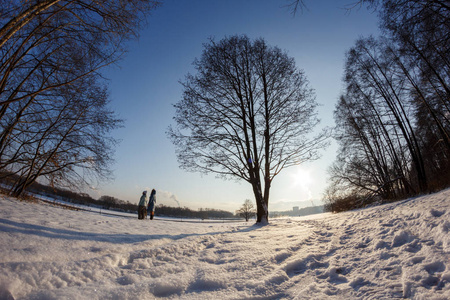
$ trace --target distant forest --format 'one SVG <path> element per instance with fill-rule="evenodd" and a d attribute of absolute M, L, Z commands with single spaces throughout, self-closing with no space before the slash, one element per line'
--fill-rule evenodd
<path fill-rule="evenodd" d="M 131 203 L 127 201 L 121 200 L 111 196 L 101 196 L 98 200 L 85 193 L 79 193 L 60 188 L 53 187 L 36 182 L 34 182 L 27 190 L 28 195 L 35 194 L 52 198 L 75 204 L 99 207 L 110 210 L 133 213 L 137 213 L 138 206 L 137 203 Z M 212 219 L 219 219 L 242 218 L 230 212 L 216 209 L 205 208 L 201 208 L 197 210 L 193 210 L 187 207 L 174 207 L 158 204 L 156 214 L 160 216 L 183 218 Z M 8 193 L 7 186 L 13 186 L 12 180 L 20 180 L 14 176 L 3 176 L 0 173 L 0 185 L 6 193 Z"/>

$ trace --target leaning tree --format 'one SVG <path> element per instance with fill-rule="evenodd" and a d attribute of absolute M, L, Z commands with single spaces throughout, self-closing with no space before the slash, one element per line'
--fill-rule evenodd
<path fill-rule="evenodd" d="M 216 42 L 212 39 L 205 45 L 201 57 L 193 62 L 196 75 L 188 74 L 182 83 L 184 90 L 182 99 L 175 105 L 176 113 L 174 119 L 177 125 L 169 127 L 168 134 L 176 147 L 177 157 L 181 168 L 190 171 L 210 172 L 228 178 L 242 179 L 251 184 L 256 202 L 258 223 L 268 222 L 269 193 L 273 179 L 285 168 L 319 158 L 318 150 L 326 146 L 327 133 L 325 130 L 314 137 L 312 131 L 319 121 L 317 117 L 315 95 L 302 71 L 296 67 L 294 60 L 279 48 L 270 46 L 262 39 L 252 40 L 245 36 L 231 36 Z"/>
<path fill-rule="evenodd" d="M 39 178 L 61 187 L 91 185 L 98 179 L 103 180 L 109 178 L 115 140 L 109 137 L 109 133 L 120 125 L 121 121 L 108 108 L 109 99 L 108 84 L 101 72 L 102 68 L 115 63 L 125 54 L 127 41 L 137 36 L 149 12 L 159 5 L 158 0 L 118 0 L 102 1 L 80 0 L 0 0 L 0 180 L 4 177 L 15 178 L 16 182 L 12 188 L 13 195 L 18 196 Z"/>

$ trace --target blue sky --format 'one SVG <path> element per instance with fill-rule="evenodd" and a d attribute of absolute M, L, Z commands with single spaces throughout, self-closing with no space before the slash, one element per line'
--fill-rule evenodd
<path fill-rule="evenodd" d="M 137 204 L 142 190 L 156 188 L 158 202 L 165 205 L 198 208 L 213 208 L 236 211 L 246 199 L 254 200 L 251 187 L 248 183 L 218 179 L 212 174 L 207 176 L 196 173 L 189 173 L 179 169 L 174 147 L 165 134 L 175 112 L 173 105 L 182 97 L 182 88 L 179 83 L 188 72 L 195 73 L 192 63 L 196 57 L 200 57 L 204 45 L 211 36 L 218 40 L 234 34 L 245 34 L 251 38 L 264 38 L 268 44 L 285 50 L 295 59 L 297 66 L 304 71 L 316 93 L 321 123 L 318 130 L 326 126 L 333 126 L 333 110 L 342 88 L 342 78 L 345 53 L 354 43 L 359 36 L 378 35 L 377 16 L 365 8 L 348 12 L 343 8 L 355 0 L 305 0 L 308 9 L 293 16 L 285 6 L 290 0 L 165 0 L 163 4 L 149 16 L 147 26 L 140 32 L 140 40 L 129 42 L 129 51 L 118 67 L 105 70 L 105 76 L 109 78 L 112 103 L 111 108 L 116 111 L 119 117 L 125 119 L 125 127 L 113 132 L 113 136 L 122 141 L 116 149 L 113 181 L 99 185 L 92 196 L 108 195 Z M 322 194 L 326 186 L 327 169 L 335 159 L 336 147 L 333 143 L 324 153 L 320 160 L 285 170 L 275 178 L 272 185 L 269 210 L 290 210 L 294 206 L 307 206 L 321 204 Z"/>

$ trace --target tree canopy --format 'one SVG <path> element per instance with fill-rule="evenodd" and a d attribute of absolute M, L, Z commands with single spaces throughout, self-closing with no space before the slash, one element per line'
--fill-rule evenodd
<path fill-rule="evenodd" d="M 150 0 L 111 1 L 57 0 L 34 1 L 0 0 L 0 170 L 4 176 L 18 175 L 13 191 L 17 197 L 38 178 L 45 178 L 52 184 L 70 186 L 90 185 L 97 179 L 103 180 L 110 177 L 109 167 L 111 163 L 115 140 L 109 137 L 109 132 L 121 125 L 121 121 L 108 109 L 109 97 L 107 84 L 100 72 L 101 68 L 117 62 L 125 52 L 124 42 L 136 36 L 150 10 L 156 7 L 159 2 Z"/>
<path fill-rule="evenodd" d="M 379 10 L 384 37 L 375 37 L 360 38 L 347 53 L 344 78 L 345 90 L 336 106 L 335 119 L 337 124 L 335 137 L 339 143 L 338 160 L 331 168 L 331 181 L 328 196 L 330 210 L 339 210 L 363 206 L 377 200 L 390 201 L 441 189 L 450 186 L 450 42 L 450 7 L 447 1 L 434 1 L 372 0 L 360 2 L 371 4 Z"/>
<path fill-rule="evenodd" d="M 196 75 L 188 74 L 182 83 L 184 90 L 182 99 L 175 105 L 176 111 L 175 117 L 176 127 L 169 127 L 168 134 L 176 146 L 178 160 L 182 168 L 189 171 L 210 172 L 225 177 L 245 180 L 251 184 L 256 202 L 258 222 L 268 221 L 269 192 L 273 178 L 284 169 L 319 157 L 319 152 L 326 144 L 327 131 L 316 136 L 312 135 L 313 130 L 319 122 L 317 118 L 315 96 L 303 71 L 297 68 L 293 59 L 277 47 L 270 46 L 262 39 L 252 40 L 246 36 L 231 36 L 216 42 L 212 40 L 204 46 L 202 56 L 194 61 Z"/>

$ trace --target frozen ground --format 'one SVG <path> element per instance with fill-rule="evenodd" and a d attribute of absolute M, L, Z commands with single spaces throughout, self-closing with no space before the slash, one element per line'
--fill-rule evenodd
<path fill-rule="evenodd" d="M 382 206 L 334 215 L 324 214 L 306 218 L 274 219 L 266 226 L 256 226 L 250 223 L 180 223 L 157 218 L 152 221 L 102 215 L 90 212 L 74 211 L 48 205 L 22 202 L 0 195 L 0 299 L 7 299 L 8 295 L 17 299 L 152 299 L 160 298 L 175 299 L 391 299 L 400 298 L 423 299 L 450 299 L 450 189 L 439 193 Z"/>

